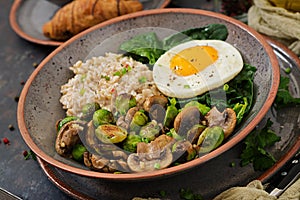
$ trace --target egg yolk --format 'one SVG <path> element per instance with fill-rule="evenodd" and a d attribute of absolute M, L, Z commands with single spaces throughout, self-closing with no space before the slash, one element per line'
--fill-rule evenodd
<path fill-rule="evenodd" d="M 199 72 L 206 68 L 208 66 L 214 63 L 218 58 L 218 53 L 216 49 L 210 46 L 196 46 L 188 48 L 187 48 L 181 51 L 174 56 L 172 58 L 170 62 L 170 67 L 173 72 L 179 76 L 188 76 Z"/>

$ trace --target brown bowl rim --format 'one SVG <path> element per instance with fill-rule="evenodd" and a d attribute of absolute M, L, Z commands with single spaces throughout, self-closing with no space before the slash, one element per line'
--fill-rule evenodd
<path fill-rule="evenodd" d="M 279 64 L 276 56 L 272 48 L 262 35 L 247 25 L 235 19 L 222 14 L 204 10 L 185 8 L 168 8 L 162 9 L 148 10 L 122 16 L 109 20 L 93 27 L 75 36 L 58 47 L 44 59 L 34 71 L 26 82 L 20 96 L 17 113 L 17 119 L 20 131 L 23 138 L 32 151 L 43 160 L 52 165 L 59 168 L 72 173 L 84 176 L 121 181 L 122 180 L 137 180 L 164 177 L 164 176 L 182 172 L 197 166 L 215 157 L 228 150 L 242 140 L 246 135 L 252 131 L 255 127 L 264 117 L 270 108 L 276 96 L 280 78 Z M 273 76 L 271 88 L 265 104 L 246 128 L 241 131 L 238 135 L 234 137 L 228 142 L 208 154 L 196 159 L 180 165 L 155 171 L 142 173 L 115 174 L 109 173 L 103 173 L 74 167 L 56 160 L 45 153 L 35 144 L 26 127 L 24 117 L 24 105 L 27 93 L 33 80 L 46 63 L 54 56 L 64 48 L 76 40 L 88 33 L 114 23 L 137 17 L 159 14 L 162 13 L 184 13 L 202 15 L 223 19 L 247 31 L 262 43 L 270 59 L 271 65 L 273 69 Z"/>
<path fill-rule="evenodd" d="M 11 28 L 15 31 L 14 32 L 22 38 L 33 43 L 34 43 L 47 46 L 59 46 L 65 42 L 66 41 L 57 41 L 49 39 L 50 40 L 44 40 L 36 38 L 30 35 L 23 31 L 23 30 L 20 26 L 17 19 L 17 12 L 20 8 L 24 0 L 14 0 L 14 1 L 9 14 L 9 20 Z M 166 7 L 170 4 L 171 0 L 164 0 L 163 4 L 159 7 L 156 9 L 162 9 Z"/>

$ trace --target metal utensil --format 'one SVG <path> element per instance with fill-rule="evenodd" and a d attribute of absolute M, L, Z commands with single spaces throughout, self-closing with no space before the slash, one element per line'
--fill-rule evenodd
<path fill-rule="evenodd" d="M 0 199 L 11 200 L 22 200 L 21 198 L 4 189 L 0 187 Z"/>
<path fill-rule="evenodd" d="M 278 197 L 293 184 L 300 178 L 300 150 L 292 159 L 288 161 L 286 165 L 272 177 L 268 183 L 264 184 L 266 186 L 265 190 L 271 195 L 277 197 Z"/>

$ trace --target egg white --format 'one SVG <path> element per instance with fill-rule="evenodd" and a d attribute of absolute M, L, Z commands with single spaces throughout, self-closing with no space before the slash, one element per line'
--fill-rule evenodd
<path fill-rule="evenodd" d="M 153 75 L 154 81 L 157 87 L 161 92 L 167 96 L 181 98 L 190 98 L 195 96 L 200 95 L 210 90 L 214 89 L 223 85 L 232 79 L 242 70 L 243 66 L 243 60 L 241 55 L 239 51 L 229 43 L 219 40 L 193 40 L 174 47 L 169 50 L 162 55 L 153 66 Z M 218 53 L 218 59 L 212 64 L 208 66 L 203 70 L 191 75 L 187 76 L 178 76 L 171 70 L 170 66 L 170 62 L 173 56 L 177 54 L 181 51 L 187 48 L 197 46 L 204 46 L 208 45 L 216 49 Z"/>

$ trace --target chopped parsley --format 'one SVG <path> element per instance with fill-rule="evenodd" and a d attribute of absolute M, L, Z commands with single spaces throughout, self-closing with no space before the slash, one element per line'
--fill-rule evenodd
<path fill-rule="evenodd" d="M 274 102 L 274 106 L 277 108 L 281 108 L 290 105 L 300 105 L 300 98 L 295 98 L 291 95 L 289 91 L 289 87 L 290 79 L 287 77 L 281 76 L 280 78 L 280 82 L 277 94 Z"/>
<path fill-rule="evenodd" d="M 280 141 L 281 138 L 275 134 L 275 132 L 270 129 L 273 123 L 270 119 L 268 119 L 266 125 L 260 130 L 255 130 L 253 131 L 245 138 L 244 143 L 246 146 L 241 155 L 241 166 L 245 166 L 251 163 L 253 164 L 254 170 L 259 171 L 263 171 L 273 166 L 276 161 L 276 159 L 267 151 L 267 147 L 273 146 L 276 142 Z"/>
<path fill-rule="evenodd" d="M 113 76 L 122 76 L 126 74 L 128 72 L 132 70 L 133 69 L 129 66 L 127 66 L 123 68 L 118 71 L 117 70 L 114 74 L 113 72 Z"/>
<path fill-rule="evenodd" d="M 203 197 L 199 194 L 194 194 L 194 192 L 190 189 L 182 189 L 184 188 L 180 189 L 179 194 L 180 194 L 180 198 L 186 200 L 203 200 Z"/>
<path fill-rule="evenodd" d="M 110 77 L 106 75 L 101 75 L 101 78 L 103 78 L 107 81 L 111 80 L 110 79 Z"/>
<path fill-rule="evenodd" d="M 147 78 L 143 76 L 144 77 L 141 77 L 138 79 L 139 83 L 145 83 L 147 80 Z"/>

